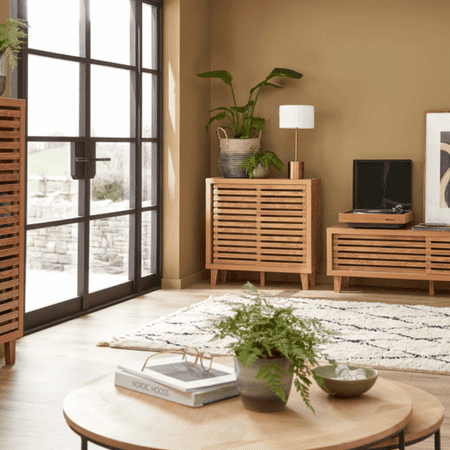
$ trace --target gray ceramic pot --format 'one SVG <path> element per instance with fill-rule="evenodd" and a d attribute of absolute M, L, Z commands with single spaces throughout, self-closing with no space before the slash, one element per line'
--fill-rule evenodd
<path fill-rule="evenodd" d="M 266 178 L 268 177 L 270 173 L 270 169 L 269 168 L 265 168 L 263 164 L 262 163 L 258 163 L 257 167 L 253 169 L 253 178 Z"/>
<path fill-rule="evenodd" d="M 290 360 L 286 358 L 279 358 L 267 360 L 262 358 L 249 367 L 244 367 L 239 360 L 235 357 L 234 364 L 237 377 L 237 384 L 241 399 L 245 408 L 252 411 L 263 412 L 272 412 L 279 411 L 285 408 L 286 404 L 274 393 L 264 380 L 256 379 L 256 375 L 261 365 L 274 362 L 280 365 L 283 369 L 286 375 L 282 377 L 283 389 L 287 400 L 292 386 L 293 375 L 287 376 Z"/>

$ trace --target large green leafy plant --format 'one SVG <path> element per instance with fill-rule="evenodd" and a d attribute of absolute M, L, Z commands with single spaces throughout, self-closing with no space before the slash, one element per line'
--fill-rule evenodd
<path fill-rule="evenodd" d="M 281 171 L 282 167 L 284 167 L 284 163 L 272 152 L 268 151 L 262 152 L 261 150 L 255 151 L 253 146 L 249 149 L 255 152 L 250 156 L 243 159 L 242 163 L 240 165 L 239 169 L 245 169 L 246 173 L 251 180 L 253 177 L 253 171 L 258 165 L 260 163 L 267 169 L 272 164 L 277 170 Z"/>
<path fill-rule="evenodd" d="M 23 40 L 26 36 L 25 30 L 29 27 L 26 23 L 18 19 L 9 18 L 5 24 L 0 24 L 0 56 L 5 52 L 9 52 L 10 67 L 12 71 L 17 64 L 17 54 L 20 50 L 23 44 Z"/>
<path fill-rule="evenodd" d="M 276 307 L 268 302 L 266 296 L 261 296 L 253 284 L 248 281 L 245 285 L 247 296 L 252 301 L 248 304 L 243 304 L 233 309 L 234 314 L 214 323 L 216 333 L 214 339 L 232 337 L 237 340 L 229 345 L 244 367 L 249 367 L 261 358 L 267 360 L 267 364 L 262 364 L 257 374 L 257 379 L 264 379 L 275 394 L 286 403 L 286 399 L 282 386 L 281 378 L 283 373 L 282 367 L 269 359 L 276 357 L 287 357 L 290 361 L 289 375 L 294 374 L 294 385 L 305 403 L 313 412 L 314 410 L 309 401 L 309 387 L 312 383 L 311 376 L 323 387 L 323 380 L 312 371 L 313 367 L 318 364 L 318 359 L 322 358 L 330 362 L 335 363 L 319 348 L 329 341 L 331 332 L 327 330 L 315 319 L 303 319 L 295 316 L 291 307 Z"/>
<path fill-rule="evenodd" d="M 302 78 L 302 74 L 290 69 L 280 68 L 275 68 L 264 80 L 251 89 L 248 101 L 244 106 L 237 106 L 234 90 L 232 84 L 233 78 L 229 72 L 224 70 L 204 72 L 196 75 L 202 78 L 219 78 L 229 86 L 231 90 L 233 101 L 233 106 L 229 107 L 220 107 L 212 110 L 209 112 L 222 111 L 211 118 L 206 126 L 207 134 L 209 126 L 213 121 L 227 119 L 231 122 L 232 127 L 223 127 L 231 130 L 235 138 L 247 139 L 258 134 L 261 130 L 265 120 L 259 117 L 254 117 L 254 111 L 261 89 L 265 86 L 271 86 L 277 88 L 283 88 L 268 81 L 275 77 L 286 77 L 296 79 Z M 255 99 L 252 98 L 255 92 Z"/>

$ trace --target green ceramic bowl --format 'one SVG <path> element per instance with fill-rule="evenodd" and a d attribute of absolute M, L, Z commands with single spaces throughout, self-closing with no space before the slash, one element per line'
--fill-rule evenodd
<path fill-rule="evenodd" d="M 373 369 L 363 368 L 366 373 L 366 379 L 358 380 L 340 380 L 336 379 L 335 366 L 331 365 L 325 365 L 313 369 L 314 373 L 322 378 L 326 387 L 330 392 L 327 391 L 323 386 L 319 385 L 324 391 L 338 397 L 356 397 L 368 391 L 375 383 L 378 377 L 378 372 Z M 355 366 L 348 366 L 349 370 L 354 370 L 360 368 Z"/>

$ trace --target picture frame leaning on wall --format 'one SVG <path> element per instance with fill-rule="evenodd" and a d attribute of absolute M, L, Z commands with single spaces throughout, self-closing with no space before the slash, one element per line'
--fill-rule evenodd
<path fill-rule="evenodd" d="M 430 112 L 425 112 L 425 144 L 424 167 L 424 205 L 425 223 L 429 224 L 450 225 L 450 111 Z"/>

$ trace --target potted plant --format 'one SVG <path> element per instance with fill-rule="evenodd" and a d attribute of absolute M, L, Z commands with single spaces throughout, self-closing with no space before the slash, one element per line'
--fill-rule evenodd
<path fill-rule="evenodd" d="M 6 88 L 7 66 L 6 62 L 9 55 L 10 68 L 13 70 L 17 64 L 18 55 L 17 54 L 20 50 L 22 46 L 23 40 L 26 36 L 26 32 L 24 31 L 28 26 L 26 23 L 18 19 L 9 18 L 5 24 L 0 24 L 0 95 L 3 95 Z"/>
<path fill-rule="evenodd" d="M 278 88 L 282 88 L 268 81 L 275 77 L 284 77 L 298 79 L 303 75 L 290 69 L 280 68 L 275 68 L 265 79 L 250 90 L 250 94 L 247 103 L 243 106 L 238 106 L 236 100 L 232 82 L 233 78 L 229 72 L 224 70 L 212 71 L 196 74 L 199 78 L 219 78 L 230 87 L 233 100 L 233 105 L 230 107 L 219 107 L 209 112 L 222 111 L 210 118 L 206 128 L 207 133 L 212 122 L 226 119 L 231 122 L 231 126 L 219 127 L 217 131 L 219 137 L 221 153 L 219 160 L 219 169 L 224 177 L 245 177 L 245 171 L 239 168 L 240 164 L 244 158 L 251 155 L 250 147 L 260 149 L 260 137 L 264 122 L 263 118 L 254 116 L 255 107 L 261 91 L 264 86 L 270 86 Z M 225 129 L 229 129 L 233 138 L 229 138 Z M 221 139 L 220 131 L 224 132 L 224 137 Z"/>
<path fill-rule="evenodd" d="M 236 341 L 230 344 L 235 356 L 234 360 L 237 376 L 237 381 L 241 399 L 245 407 L 250 410 L 264 412 L 282 410 L 285 406 L 290 392 L 292 381 L 295 375 L 294 385 L 300 393 L 305 404 L 314 412 L 313 408 L 309 401 L 309 387 L 312 382 L 309 377 L 314 378 L 320 385 L 324 386 L 322 379 L 312 371 L 320 357 L 334 364 L 319 348 L 328 341 L 331 334 L 316 319 L 303 319 L 295 316 L 291 307 L 281 308 L 273 306 L 264 296 L 260 296 L 254 285 L 247 281 L 245 285 L 248 302 L 234 308 L 232 315 L 214 323 L 215 333 L 214 339 L 233 337 Z"/>
<path fill-rule="evenodd" d="M 255 151 L 253 147 L 249 148 L 254 152 L 251 156 L 244 158 L 239 168 L 244 169 L 246 173 L 250 179 L 255 178 L 265 178 L 269 176 L 269 166 L 272 165 L 278 170 L 281 171 L 282 167 L 284 167 L 284 163 L 276 156 L 274 152 L 268 151 L 263 152 L 260 150 Z"/>

